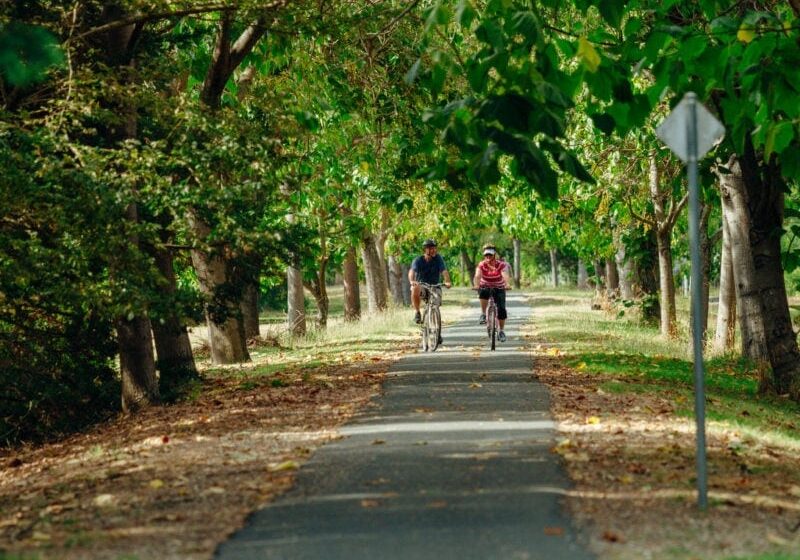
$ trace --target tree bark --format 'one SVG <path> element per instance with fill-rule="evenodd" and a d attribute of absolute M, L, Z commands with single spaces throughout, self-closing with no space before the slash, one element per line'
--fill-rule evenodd
<path fill-rule="evenodd" d="M 715 334 L 712 348 L 714 353 L 721 354 L 731 350 L 734 346 L 736 311 L 736 293 L 731 248 L 730 234 L 725 213 L 723 211 L 723 225 L 720 270 L 720 279 L 719 296 Z"/>
<path fill-rule="evenodd" d="M 651 322 L 660 321 L 659 285 L 657 261 L 657 244 L 655 240 L 655 233 L 651 230 L 644 238 L 640 252 L 645 257 L 637 260 L 634 264 L 636 283 L 641 294 L 641 301 L 642 317 L 645 322 Z"/>
<path fill-rule="evenodd" d="M 401 275 L 402 287 L 403 301 L 405 306 L 410 306 L 412 302 L 411 299 L 411 285 L 409 280 L 408 275 L 410 269 L 410 265 L 404 263 L 401 266 Z"/>
<path fill-rule="evenodd" d="M 550 253 L 551 273 L 551 282 L 554 287 L 559 287 L 559 274 L 558 265 L 559 267 L 557 249 L 551 248 L 549 252 Z"/>
<path fill-rule="evenodd" d="M 521 242 L 517 237 L 512 240 L 513 247 L 514 273 L 513 282 L 514 280 L 514 286 L 517 290 L 521 288 Z"/>
<path fill-rule="evenodd" d="M 307 331 L 304 293 L 303 276 L 302 271 L 290 265 L 287 269 L 287 307 L 288 311 L 287 316 L 287 323 L 289 331 L 296 336 L 304 336 Z"/>
<path fill-rule="evenodd" d="M 160 382 L 162 386 L 171 387 L 198 376 L 189 336 L 186 327 L 174 311 L 170 309 L 166 316 L 152 323 L 157 359 L 157 367 L 160 373 Z M 177 289 L 177 280 L 173 264 L 173 255 L 171 250 L 162 247 L 154 250 L 154 258 L 158 269 L 163 279 L 162 290 L 173 299 Z"/>
<path fill-rule="evenodd" d="M 610 298 L 616 298 L 619 294 L 619 276 L 616 261 L 612 258 L 606 259 L 607 296 Z"/>
<path fill-rule="evenodd" d="M 233 302 L 228 294 L 232 281 L 230 270 L 231 263 L 217 252 L 210 252 L 194 248 L 191 253 L 193 265 L 197 275 L 199 287 L 206 300 L 205 310 L 212 364 L 229 364 L 250 361 L 247 347 L 239 300 Z M 193 214 L 189 217 L 192 229 L 201 240 L 207 239 L 211 228 Z"/>
<path fill-rule="evenodd" d="M 588 272 L 585 261 L 579 259 L 577 265 L 577 288 L 581 290 L 589 290 L 589 279 Z"/>
<path fill-rule="evenodd" d="M 390 289 L 394 304 L 402 307 L 404 304 L 402 285 L 402 268 L 397 257 L 391 254 L 388 258 Z"/>
<path fill-rule="evenodd" d="M 371 313 L 382 312 L 387 308 L 388 290 L 385 271 L 380 259 L 375 241 L 375 237 L 370 231 L 365 231 L 362 236 L 362 258 L 364 266 L 366 280 L 368 299 L 368 308 Z"/>
<path fill-rule="evenodd" d="M 790 316 L 781 258 L 781 237 L 783 229 L 784 194 L 785 184 L 776 162 L 760 165 L 748 136 L 745 145 L 745 152 L 741 159 L 742 175 L 747 193 L 751 220 L 750 243 L 755 271 L 756 288 L 760 296 L 765 323 L 767 344 L 772 371 L 762 377 L 761 390 L 790 395 L 795 401 L 800 401 L 800 352 Z"/>
<path fill-rule="evenodd" d="M 617 265 L 619 286 L 619 294 L 622 300 L 632 301 L 634 297 L 633 285 L 632 281 L 633 275 L 633 264 L 631 260 L 627 258 L 626 253 L 625 246 L 621 239 L 618 229 L 614 233 L 614 243 L 616 251 L 614 257 Z"/>
<path fill-rule="evenodd" d="M 470 257 L 468 251 L 464 249 L 461 249 L 460 254 L 460 258 L 462 266 L 462 269 L 464 272 L 462 283 L 466 286 L 472 286 L 472 280 L 475 270 L 476 266 L 474 262 Z"/>
<path fill-rule="evenodd" d="M 243 320 L 243 324 L 246 340 L 260 337 L 260 322 L 259 318 L 260 298 L 260 286 L 259 277 L 246 282 L 243 289 L 241 304 L 241 309 Z"/>
<path fill-rule="evenodd" d="M 344 305 L 344 317 L 345 321 L 356 321 L 360 319 L 361 314 L 360 295 L 358 269 L 355 248 L 352 246 L 348 246 L 346 252 L 343 267 Z"/>
<path fill-rule="evenodd" d="M 671 246 L 671 234 L 673 225 L 664 205 L 665 194 L 660 188 L 658 170 L 655 157 L 651 155 L 649 182 L 651 196 L 654 207 L 654 211 L 657 227 L 656 236 L 659 261 L 659 274 L 661 321 L 661 334 L 672 339 L 677 336 L 675 293 L 675 287 L 673 273 L 673 264 Z"/>
<path fill-rule="evenodd" d="M 120 367 L 122 390 L 122 409 L 126 412 L 134 412 L 159 401 L 159 393 L 156 372 L 150 321 L 146 316 L 140 315 L 128 320 L 123 318 L 116 320 L 116 328 L 118 340 L 120 357 Z"/>
<path fill-rule="evenodd" d="M 737 158 L 733 157 L 728 162 L 729 174 L 720 175 L 720 186 L 722 207 L 730 238 L 730 245 L 736 296 L 739 313 L 739 323 L 742 340 L 742 355 L 756 361 L 766 361 L 769 357 L 764 314 L 756 280 L 756 275 L 750 243 L 750 216 L 747 203 L 748 195 L 743 181 L 741 167 Z"/>
<path fill-rule="evenodd" d="M 605 283 L 605 267 L 600 259 L 593 260 L 593 265 L 595 273 L 596 280 L 595 281 L 595 297 L 598 299 L 603 299 L 604 287 Z"/>

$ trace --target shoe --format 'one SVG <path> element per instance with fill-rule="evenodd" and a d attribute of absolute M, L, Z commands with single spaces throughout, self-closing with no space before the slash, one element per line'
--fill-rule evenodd
<path fill-rule="evenodd" d="M 438 341 L 438 345 L 442 345 L 443 343 L 443 338 L 440 336 L 439 335 Z"/>
<path fill-rule="evenodd" d="M 479 320 L 479 324 L 482 325 L 486 324 L 486 316 L 485 314 L 481 314 Z"/>
<path fill-rule="evenodd" d="M 506 340 L 506 336 L 504 332 L 505 331 L 499 331 L 498 336 L 498 340 L 501 342 L 505 342 Z"/>
<path fill-rule="evenodd" d="M 422 319 L 421 314 L 419 311 L 416 311 L 414 317 L 414 321 L 415 323 L 420 324 L 422 323 Z"/>

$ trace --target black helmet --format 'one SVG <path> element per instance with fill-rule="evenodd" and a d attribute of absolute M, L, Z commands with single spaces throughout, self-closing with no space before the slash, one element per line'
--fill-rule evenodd
<path fill-rule="evenodd" d="M 437 245 L 436 241 L 432 239 L 427 239 L 422 243 L 423 248 L 434 247 L 438 246 Z"/>

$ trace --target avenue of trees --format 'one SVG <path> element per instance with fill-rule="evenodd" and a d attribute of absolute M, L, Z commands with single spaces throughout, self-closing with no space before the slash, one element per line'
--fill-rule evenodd
<path fill-rule="evenodd" d="M 759 370 L 762 390 L 800 399 L 800 358 L 784 280 L 800 263 L 800 197 L 800 1 L 668 0 L 393 0 L 366 2 L 343 1 L 86 2 L 18 2 L 0 7 L 0 422 L 2 442 L 40 439 L 101 417 L 120 406 L 129 412 L 172 398 L 182 385 L 198 376 L 186 326 L 205 323 L 214 365 L 249 361 L 247 340 L 259 336 L 259 297 L 267 286 L 286 286 L 287 328 L 300 337 L 311 327 L 303 302 L 306 295 L 316 303 L 315 329 L 327 326 L 330 279 L 338 272 L 344 283 L 346 321 L 407 302 L 402 280 L 422 238 L 437 237 L 461 278 L 468 278 L 487 236 L 501 237 L 519 283 L 520 248 L 535 245 L 549 259 L 554 284 L 567 277 L 638 306 L 644 319 L 659 322 L 664 337 L 677 337 L 674 272 L 686 256 L 686 189 L 682 166 L 654 137 L 654 128 L 685 93 L 692 90 L 726 126 L 725 138 L 702 163 L 705 324 L 708 352 L 741 351 Z M 719 284 L 717 324 L 707 325 L 709 285 Z M 359 281 L 367 290 L 368 309 L 360 310 Z"/>

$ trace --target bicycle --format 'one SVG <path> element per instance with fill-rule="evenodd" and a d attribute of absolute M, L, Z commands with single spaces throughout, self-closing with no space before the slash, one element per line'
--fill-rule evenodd
<path fill-rule="evenodd" d="M 500 288 L 490 288 L 488 302 L 486 312 L 486 319 L 487 333 L 490 340 L 490 349 L 494 351 L 496 348 L 496 341 L 499 328 L 498 310 L 495 298 L 496 290 Z M 507 291 L 511 288 L 503 288 Z"/>
<path fill-rule="evenodd" d="M 430 284 L 423 282 L 417 282 L 421 287 L 426 290 L 427 295 L 422 320 L 421 334 L 423 351 L 434 351 L 438 348 L 441 338 L 441 315 L 439 309 L 441 302 L 441 288 L 444 284 Z"/>

